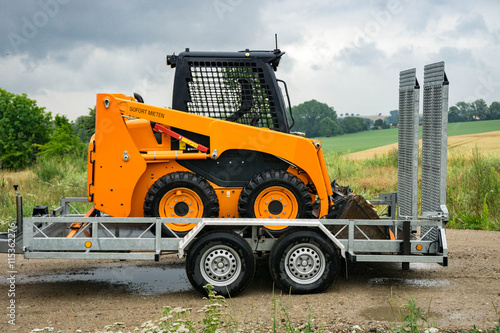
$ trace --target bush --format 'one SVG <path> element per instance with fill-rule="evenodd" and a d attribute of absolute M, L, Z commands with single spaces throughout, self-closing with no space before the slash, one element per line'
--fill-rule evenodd
<path fill-rule="evenodd" d="M 11 169 L 20 170 L 26 167 L 35 160 L 36 146 L 48 142 L 51 119 L 51 114 L 46 112 L 43 107 L 38 107 L 35 101 L 27 98 L 25 94 L 21 95 L 17 95 L 0 88 L 0 167 L 6 169 Z"/>

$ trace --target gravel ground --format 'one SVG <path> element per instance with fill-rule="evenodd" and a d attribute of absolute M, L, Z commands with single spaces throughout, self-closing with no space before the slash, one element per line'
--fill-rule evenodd
<path fill-rule="evenodd" d="M 471 330 L 474 325 L 484 330 L 494 328 L 498 319 L 494 306 L 500 311 L 500 232 L 471 231 L 467 230 L 448 230 L 449 266 L 445 267 L 435 264 L 412 264 L 409 271 L 402 271 L 400 264 L 374 264 L 358 263 L 350 266 L 348 280 L 340 277 L 322 294 L 281 296 L 277 290 L 274 294 L 286 305 L 293 320 L 300 325 L 310 312 L 325 331 L 348 331 L 356 324 L 365 331 L 385 329 L 388 320 L 393 318 L 390 303 L 398 307 L 411 296 L 423 310 L 427 310 L 430 302 L 431 316 L 441 331 Z M 183 267 L 183 261 L 171 255 L 163 257 L 159 263 L 151 262 L 93 260 L 25 260 L 22 255 L 16 255 L 15 312 L 15 326 L 8 324 L 9 288 L 7 272 L 7 254 L 0 254 L 1 277 L 0 282 L 1 305 L 4 312 L 0 332 L 28 332 L 36 328 L 51 327 L 64 332 L 73 332 L 79 328 L 84 332 L 103 330 L 104 326 L 122 321 L 130 330 L 149 320 L 160 319 L 163 306 L 192 308 L 194 316 L 207 303 L 188 283 Z M 261 260 L 253 283 L 240 295 L 228 301 L 234 314 L 245 327 L 265 331 L 272 325 L 273 312 L 273 284 L 265 262 Z"/>

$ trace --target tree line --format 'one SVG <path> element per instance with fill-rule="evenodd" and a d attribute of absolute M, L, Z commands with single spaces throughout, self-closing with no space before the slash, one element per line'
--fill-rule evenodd
<path fill-rule="evenodd" d="M 17 170 L 25 168 L 40 158 L 49 157 L 58 157 L 70 155 L 85 158 L 89 141 L 94 132 L 96 111 L 95 106 L 88 109 L 88 114 L 79 117 L 73 122 L 63 115 L 53 115 L 44 108 L 37 106 L 36 101 L 29 99 L 26 94 L 18 95 L 0 88 L 0 169 L 12 169 Z M 311 100 L 292 107 L 295 124 L 291 131 L 305 133 L 305 137 L 328 137 L 374 129 L 383 129 L 398 125 L 398 110 L 392 110 L 384 120 L 380 119 L 374 122 L 369 119 L 351 116 L 342 118 L 338 118 L 334 108 L 315 100 Z M 484 100 L 480 99 L 470 103 L 460 102 L 449 108 L 448 122 L 454 122 L 500 119 L 500 102 L 493 102 L 489 107 Z"/>
<path fill-rule="evenodd" d="M 489 107 L 483 99 L 479 99 L 475 101 L 470 103 L 464 102 L 460 102 L 456 103 L 456 105 L 449 108 L 448 118 L 448 122 L 452 123 L 455 122 L 463 122 L 483 120 L 493 120 L 500 119 L 500 103 L 496 101 L 492 102 Z"/>
<path fill-rule="evenodd" d="M 292 131 L 305 133 L 305 136 L 310 138 L 315 137 L 328 137 L 368 130 L 370 129 L 371 121 L 360 117 L 346 117 L 342 119 L 339 119 L 335 110 L 326 104 L 313 99 L 293 107 L 292 111 L 295 122 Z"/>
<path fill-rule="evenodd" d="M 24 94 L 20 95 L 11 93 L 0 87 L 0 168 L 19 170 L 27 167 L 39 158 L 50 157 L 58 157 L 69 155 L 84 157 L 87 151 L 87 146 L 91 136 L 94 132 L 95 120 L 95 107 L 89 110 L 89 114 L 78 117 L 76 121 L 71 123 L 65 115 L 53 115 L 42 107 L 37 106 L 36 101 L 30 99 Z"/>
<path fill-rule="evenodd" d="M 20 95 L 12 93 L 0 88 L 0 168 L 19 170 L 27 167 L 40 158 L 51 157 L 61 157 L 69 155 L 82 158 L 86 156 L 88 144 L 93 133 L 94 133 L 96 112 L 95 107 L 89 109 L 88 114 L 79 117 L 73 122 L 63 115 L 53 115 L 42 107 L 37 106 L 36 101 L 30 99 L 24 94 Z M 312 100 L 293 107 L 295 122 L 294 131 L 300 131 L 305 133 L 307 137 L 329 137 L 349 133 L 353 133 L 370 129 L 369 120 L 358 117 L 349 117 L 342 119 L 338 119 L 334 108 L 314 100 Z"/>

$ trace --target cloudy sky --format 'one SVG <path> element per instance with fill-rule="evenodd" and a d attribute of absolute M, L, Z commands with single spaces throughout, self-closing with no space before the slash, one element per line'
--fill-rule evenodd
<path fill-rule="evenodd" d="M 314 98 L 334 107 L 338 114 L 351 113 L 364 115 L 385 114 L 398 107 L 398 77 L 401 70 L 416 68 L 419 80 L 422 85 L 424 65 L 445 60 L 446 72 L 450 82 L 450 106 L 459 101 L 471 101 L 481 98 L 487 102 L 500 101 L 500 4 L 497 0 L 485 1 L 414 1 L 254 0 L 111 1 L 45 0 L 0 0 L 0 87 L 15 93 L 25 93 L 54 114 L 63 114 L 74 120 L 95 105 L 95 95 L 100 92 L 132 94 L 139 91 L 149 105 L 170 106 L 174 71 L 165 65 L 165 55 L 180 52 L 188 46 L 191 50 L 236 51 L 246 49 L 274 49 L 274 34 L 278 33 L 279 47 L 286 52 L 276 75 L 287 82 L 293 106 Z"/>

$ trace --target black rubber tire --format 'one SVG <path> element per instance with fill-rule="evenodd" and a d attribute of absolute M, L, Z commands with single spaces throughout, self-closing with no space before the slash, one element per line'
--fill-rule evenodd
<path fill-rule="evenodd" d="M 315 231 L 305 230 L 291 230 L 280 237 L 271 250 L 269 262 L 269 269 L 276 286 L 284 292 L 296 294 L 304 294 L 321 292 L 327 288 L 332 284 L 340 269 L 339 264 L 339 255 L 334 245 L 324 236 Z"/>
<path fill-rule="evenodd" d="M 241 237 L 233 233 L 225 232 L 211 232 L 196 240 L 187 253 L 186 264 L 186 272 L 189 280 L 193 287 L 199 292 L 206 295 L 205 285 L 211 284 L 217 293 L 226 297 L 231 297 L 236 295 L 243 291 L 250 283 L 255 275 L 256 265 L 255 257 L 248 243 Z M 215 266 L 215 264 L 223 264 L 223 267 Z M 229 263 L 232 267 L 228 267 Z"/>
<path fill-rule="evenodd" d="M 240 217 L 252 218 L 256 217 L 254 209 L 256 199 L 262 191 L 269 187 L 276 186 L 280 186 L 285 188 L 292 192 L 298 204 L 298 212 L 296 218 L 313 218 L 312 210 L 313 210 L 311 195 L 303 182 L 296 176 L 283 170 L 273 170 L 264 172 L 253 177 L 249 182 L 242 190 L 238 203 L 238 211 Z"/>
<path fill-rule="evenodd" d="M 193 173 L 192 172 L 174 172 L 163 176 L 157 180 L 151 187 L 147 193 L 144 202 L 144 217 L 160 217 L 160 201 L 167 192 L 173 189 L 182 187 L 187 188 L 195 192 L 199 197 L 203 204 L 203 213 L 202 217 L 218 217 L 219 211 L 219 204 L 217 196 L 214 189 L 207 181 Z M 169 228 L 163 224 L 162 227 L 162 236 L 172 236 Z M 187 231 L 185 232 L 174 232 L 179 236 L 187 235 Z"/>

